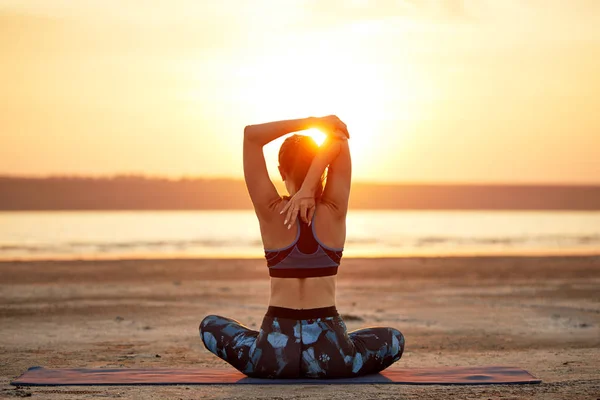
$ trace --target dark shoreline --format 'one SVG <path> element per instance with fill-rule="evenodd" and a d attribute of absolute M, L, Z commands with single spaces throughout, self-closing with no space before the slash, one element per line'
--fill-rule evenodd
<path fill-rule="evenodd" d="M 79 177 L 59 177 L 37 178 L 0 176 L 0 210 L 7 211 L 129 210 L 251 210 L 252 206 L 243 181 L 234 179 L 212 179 L 192 178 L 175 180 L 134 176 L 122 176 L 97 178 Z M 411 183 L 392 184 L 354 182 L 352 188 L 349 205 L 351 209 L 372 210 L 574 210 L 587 211 L 600 210 L 600 185 L 518 184 L 418 184 Z"/>

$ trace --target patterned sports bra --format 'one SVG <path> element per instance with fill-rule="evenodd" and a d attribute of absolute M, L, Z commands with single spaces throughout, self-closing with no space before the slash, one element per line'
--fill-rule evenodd
<path fill-rule="evenodd" d="M 314 230 L 314 215 L 313 222 L 310 227 L 299 219 L 296 222 L 298 229 L 296 237 L 293 243 L 286 247 L 279 249 L 265 250 L 265 254 L 270 276 L 280 278 L 300 278 L 319 277 L 336 275 L 342 256 L 343 248 L 331 248 L 324 245 L 317 239 Z"/>

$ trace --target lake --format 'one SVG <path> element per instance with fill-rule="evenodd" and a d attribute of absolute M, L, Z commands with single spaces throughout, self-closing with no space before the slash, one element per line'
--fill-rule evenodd
<path fill-rule="evenodd" d="M 145 258 L 202 257 L 233 258 L 263 257 L 263 252 L 257 220 L 253 211 L 198 211 L 46 212 L 0 212 L 0 259 L 105 258 Z M 600 254 L 600 212 L 448 211 L 381 211 L 359 210 L 349 212 L 347 223 L 347 239 L 344 253 L 346 257 L 388 257 L 417 255 L 432 256 L 462 255 L 523 254 Z"/>

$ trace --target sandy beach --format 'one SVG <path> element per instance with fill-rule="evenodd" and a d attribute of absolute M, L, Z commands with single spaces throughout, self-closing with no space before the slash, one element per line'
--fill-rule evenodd
<path fill-rule="evenodd" d="M 198 335 L 198 323 L 207 313 L 232 317 L 253 328 L 259 326 L 267 306 L 269 294 L 268 274 L 263 260 L 158 260 L 1 262 L 0 271 L 0 398 L 31 395 L 36 398 L 53 399 L 121 398 L 292 399 L 418 399 L 441 398 L 528 399 L 599 399 L 600 391 L 600 256 L 574 256 L 570 257 L 481 257 L 378 259 L 344 259 L 339 275 L 337 305 L 351 331 L 365 326 L 396 326 L 406 336 L 406 352 L 395 368 L 472 365 L 509 365 L 522 367 L 543 380 L 542 385 L 488 386 L 411 386 L 397 385 L 325 386 L 309 385 L 291 386 L 64 387 L 15 389 L 8 383 L 31 366 L 64 367 L 228 367 L 204 348 Z"/>

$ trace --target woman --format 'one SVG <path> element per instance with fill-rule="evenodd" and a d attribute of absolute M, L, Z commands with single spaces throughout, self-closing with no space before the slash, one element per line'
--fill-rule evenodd
<path fill-rule="evenodd" d="M 259 221 L 271 283 L 269 306 L 259 331 L 251 330 L 235 320 L 215 315 L 205 316 L 200 325 L 200 335 L 207 349 L 248 376 L 264 378 L 335 378 L 350 377 L 379 372 L 401 358 L 404 348 L 404 337 L 397 329 L 376 327 L 357 330 L 349 333 L 335 306 L 336 275 L 342 254 L 346 232 L 346 218 L 351 181 L 351 163 L 346 125 L 334 115 L 329 117 L 289 120 L 246 126 L 244 133 L 243 157 L 245 181 Z M 284 140 L 279 153 L 279 171 L 291 197 L 280 197 L 269 177 L 263 154 L 263 146 L 285 134 L 316 127 L 326 134 L 326 139 L 320 147 L 308 136 L 294 135 Z M 327 181 L 323 186 L 323 175 L 327 168 Z"/>

